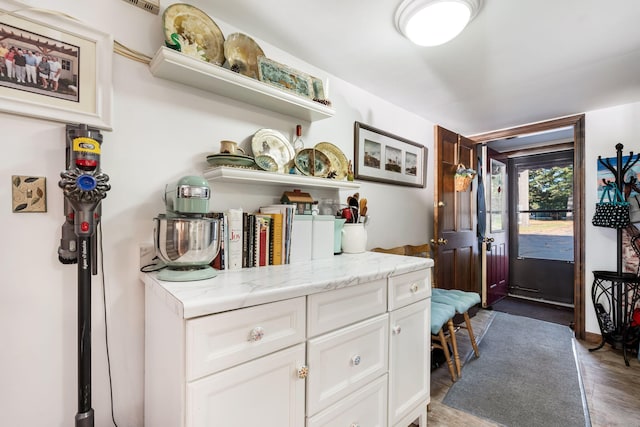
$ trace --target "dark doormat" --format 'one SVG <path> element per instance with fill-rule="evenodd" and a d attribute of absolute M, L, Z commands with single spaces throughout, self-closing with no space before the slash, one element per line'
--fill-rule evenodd
<path fill-rule="evenodd" d="M 574 316 L 573 308 L 560 306 L 513 297 L 505 297 L 505 298 L 493 304 L 491 308 L 496 311 L 545 321 L 571 327 L 573 328 Z"/>

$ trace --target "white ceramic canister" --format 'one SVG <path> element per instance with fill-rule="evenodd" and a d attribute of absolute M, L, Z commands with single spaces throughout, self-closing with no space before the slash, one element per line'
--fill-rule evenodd
<path fill-rule="evenodd" d="M 367 232 L 363 223 L 344 223 L 342 231 L 342 241 L 341 245 L 343 253 L 360 253 L 365 252 L 367 241 Z"/>

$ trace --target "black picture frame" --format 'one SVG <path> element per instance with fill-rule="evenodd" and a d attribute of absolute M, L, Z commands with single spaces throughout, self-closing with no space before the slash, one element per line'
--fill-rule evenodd
<path fill-rule="evenodd" d="M 428 149 L 420 144 L 357 121 L 354 124 L 354 174 L 357 179 L 405 186 L 426 188 L 426 178 Z"/>

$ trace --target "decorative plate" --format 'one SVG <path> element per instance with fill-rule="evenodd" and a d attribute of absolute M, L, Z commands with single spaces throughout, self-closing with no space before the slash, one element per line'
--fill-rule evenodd
<path fill-rule="evenodd" d="M 306 98 L 313 99 L 315 95 L 312 80 L 310 75 L 294 69 L 265 57 L 261 55 L 258 59 L 259 80 L 264 82 L 280 89 L 287 90 Z"/>
<path fill-rule="evenodd" d="M 259 75 L 258 68 L 258 56 L 264 56 L 264 53 L 258 44 L 253 39 L 246 35 L 241 33 L 234 33 L 226 37 L 224 44 L 224 55 L 228 63 L 231 70 L 252 78 L 258 79 Z"/>
<path fill-rule="evenodd" d="M 262 154 L 264 155 L 259 155 L 255 157 L 255 162 L 258 167 L 264 170 L 272 172 L 278 172 L 278 165 L 275 159 L 271 155 L 267 154 Z"/>
<path fill-rule="evenodd" d="M 252 139 L 252 150 L 255 158 L 256 157 L 267 154 L 274 158 L 277 164 L 279 173 L 285 173 L 288 164 L 293 160 L 295 153 L 287 138 L 279 132 L 271 129 L 259 129 L 254 135 Z"/>
<path fill-rule="evenodd" d="M 331 165 L 329 158 L 325 154 L 318 150 L 311 148 L 301 150 L 295 157 L 295 164 L 297 169 L 304 175 L 319 177 L 327 177 L 330 171 Z"/>
<path fill-rule="evenodd" d="M 328 142 L 319 142 L 314 148 L 327 156 L 330 161 L 330 174 L 335 172 L 335 175 L 330 177 L 341 181 L 347 177 L 348 169 L 348 160 L 344 153 L 336 146 Z"/>
<path fill-rule="evenodd" d="M 163 26 L 165 37 L 165 42 L 167 46 L 189 55 L 220 66 L 224 64 L 224 37 L 219 27 L 206 13 L 195 7 L 187 4 L 177 3 L 167 7 L 163 14 Z"/>
<path fill-rule="evenodd" d="M 229 166 L 234 167 L 255 168 L 256 164 L 253 157 L 242 155 L 237 155 L 222 153 L 220 154 L 215 154 L 207 156 L 206 161 L 212 166 Z"/>

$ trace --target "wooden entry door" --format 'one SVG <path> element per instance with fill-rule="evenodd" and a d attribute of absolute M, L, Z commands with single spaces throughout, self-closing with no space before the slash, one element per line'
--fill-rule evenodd
<path fill-rule="evenodd" d="M 465 191 L 455 191 L 454 173 L 460 163 L 467 168 L 476 168 L 476 158 L 474 144 L 471 140 L 439 126 L 435 126 L 436 172 L 434 219 L 434 236 L 432 240 L 435 266 L 436 286 L 445 289 L 458 289 L 468 291 L 480 292 L 478 277 L 478 243 L 476 229 L 477 222 L 476 181 Z"/>
<path fill-rule="evenodd" d="M 508 203 L 508 190 L 507 159 L 494 150 L 487 147 L 486 152 L 486 160 L 483 170 L 487 172 L 483 180 L 486 184 L 486 235 L 481 248 L 483 255 L 483 262 L 486 273 L 482 280 L 482 307 L 488 307 L 507 296 L 509 281 L 509 263 L 508 236 L 509 226 Z"/>

